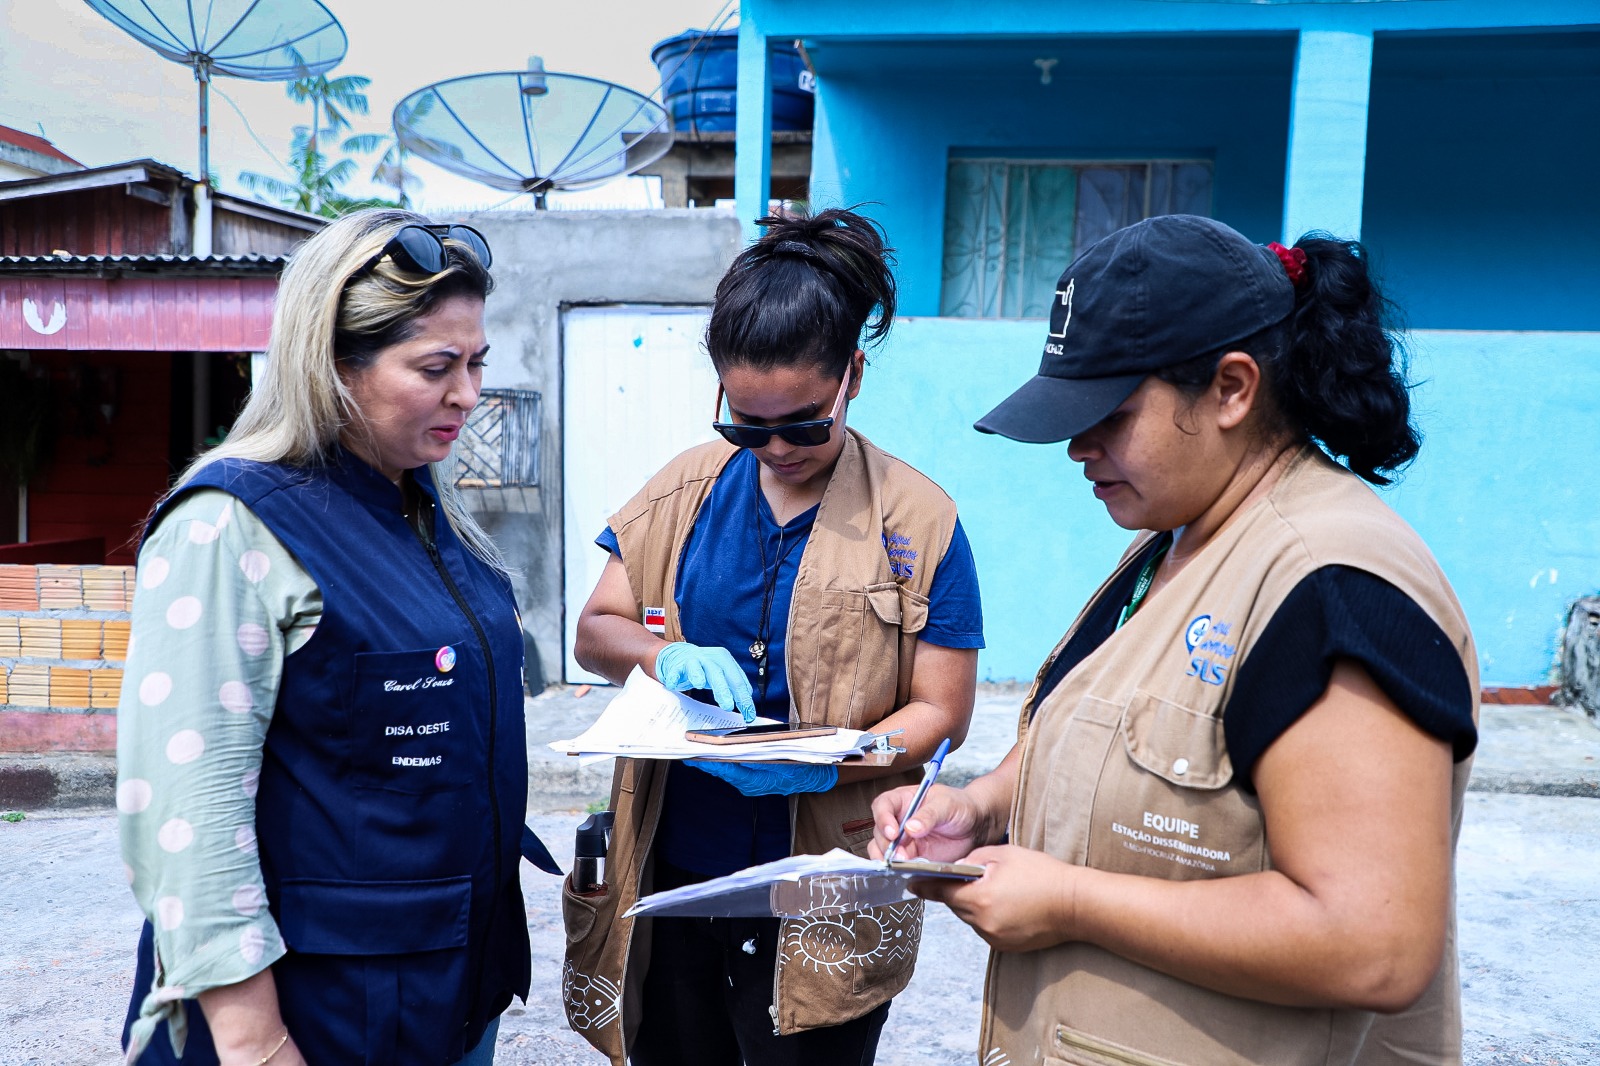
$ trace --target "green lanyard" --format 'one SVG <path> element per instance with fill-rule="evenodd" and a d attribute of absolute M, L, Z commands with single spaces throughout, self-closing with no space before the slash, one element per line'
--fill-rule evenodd
<path fill-rule="evenodd" d="M 1164 557 L 1170 545 L 1164 545 L 1146 562 L 1139 575 L 1133 593 L 1118 623 L 1118 629 L 1126 624 L 1136 612 L 1146 597 L 1154 578 L 1157 568 Z"/>

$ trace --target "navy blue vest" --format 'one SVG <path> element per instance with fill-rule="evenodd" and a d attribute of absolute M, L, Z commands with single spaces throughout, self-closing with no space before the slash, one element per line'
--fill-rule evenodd
<path fill-rule="evenodd" d="M 426 547 L 402 515 L 400 490 L 365 463 L 342 451 L 329 467 L 305 469 L 228 460 L 209 465 L 184 489 L 219 488 L 238 498 L 284 543 L 321 589 L 325 611 L 309 643 L 287 657 L 260 776 L 255 823 L 267 898 L 289 953 L 273 967 L 283 1017 L 308 1062 L 441 1065 L 458 1061 L 515 995 L 526 997 L 530 979 L 529 943 L 518 869 L 527 789 L 523 702 L 523 642 L 508 581 L 467 551 L 436 507 L 433 547 Z M 191 1043 L 183 1062 L 215 1061 L 200 1010 L 190 1003 Z M 162 1026 L 142 1062 L 172 1061 L 170 1043 Z M 431 499 L 435 492 L 425 466 L 412 473 Z M 135 1011 L 148 985 L 135 989 Z"/>

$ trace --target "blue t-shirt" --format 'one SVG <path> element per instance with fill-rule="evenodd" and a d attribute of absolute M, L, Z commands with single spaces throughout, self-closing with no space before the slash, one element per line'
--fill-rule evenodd
<path fill-rule="evenodd" d="M 817 511 L 813 507 L 780 528 L 759 488 L 759 460 L 742 450 L 729 461 L 701 507 L 681 557 L 674 590 L 684 640 L 694 645 L 726 647 L 748 674 L 760 715 L 787 720 L 789 703 L 784 649 L 793 585 Z M 722 781 L 693 768 L 674 763 L 669 772 L 656 844 L 658 856 L 673 865 L 702 874 L 720 875 L 789 855 L 788 799 L 782 796 L 746 797 Z M 974 559 L 959 520 L 930 588 L 929 620 L 918 637 L 927 643 L 954 648 L 983 648 L 981 605 Z M 768 645 L 768 672 L 764 698 L 750 646 L 761 635 L 760 616 L 765 583 L 775 563 L 777 569 L 765 638 Z M 895 541 L 884 545 L 894 567 L 915 567 L 924 548 Z M 621 557 L 614 531 L 607 528 L 595 543 Z"/>

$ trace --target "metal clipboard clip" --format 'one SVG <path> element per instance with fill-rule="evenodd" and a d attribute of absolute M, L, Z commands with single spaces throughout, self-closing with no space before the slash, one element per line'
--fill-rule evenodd
<path fill-rule="evenodd" d="M 872 745 L 868 750 L 875 754 L 900 754 L 905 753 L 907 749 L 890 743 L 890 738 L 903 734 L 904 729 L 896 729 L 882 734 L 869 734 L 872 738 Z"/>

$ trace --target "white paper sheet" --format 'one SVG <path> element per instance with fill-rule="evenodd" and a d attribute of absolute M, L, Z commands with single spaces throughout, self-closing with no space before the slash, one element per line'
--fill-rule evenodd
<path fill-rule="evenodd" d="M 742 715 L 698 702 L 662 686 L 636 666 L 621 691 L 581 736 L 548 744 L 552 750 L 578 756 L 586 762 L 621 756 L 664 759 L 713 759 L 748 762 L 784 760 L 817 763 L 835 763 L 849 755 L 857 754 L 872 742 L 870 733 L 842 728 L 832 735 L 789 740 L 762 741 L 736 745 L 714 745 L 686 740 L 686 731 L 744 726 Z M 756 718 L 755 724 L 774 724 L 774 719 Z"/>
<path fill-rule="evenodd" d="M 860 857 L 839 848 L 823 854 L 793 856 L 696 884 L 652 894 L 639 900 L 625 915 L 725 917 L 748 916 L 815 917 L 842 914 L 913 898 L 906 887 L 914 877 L 936 877 L 972 880 L 982 875 L 982 868 L 952 864 L 897 861 L 891 864 Z"/>

